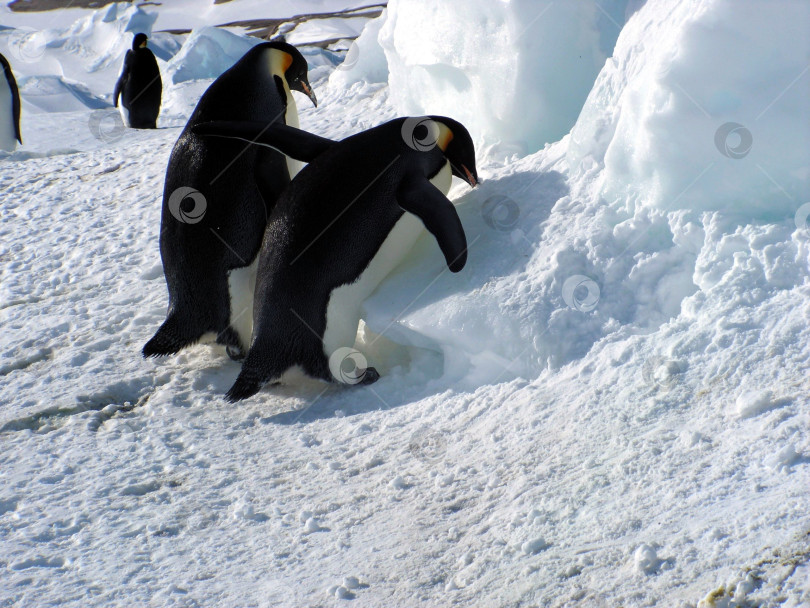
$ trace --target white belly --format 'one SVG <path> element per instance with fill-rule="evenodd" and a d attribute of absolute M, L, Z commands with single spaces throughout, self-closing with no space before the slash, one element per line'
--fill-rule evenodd
<path fill-rule="evenodd" d="M 17 142 L 15 132 L 15 126 L 12 109 L 12 98 L 11 91 L 1 67 L 0 69 L 0 149 L 11 152 L 15 150 L 17 146 Z"/>
<path fill-rule="evenodd" d="M 294 97 L 288 87 L 285 79 L 283 79 L 285 92 L 287 97 L 287 105 L 285 117 L 285 123 L 289 126 L 299 128 L 299 124 L 297 108 Z M 289 173 L 290 179 L 294 178 L 297 174 L 303 168 L 305 163 L 291 158 L 285 155 Z"/>
<path fill-rule="evenodd" d="M 374 257 L 356 281 L 333 290 L 327 308 L 327 323 L 323 342 L 325 355 L 329 357 L 340 347 L 353 347 L 360 319 L 360 309 L 363 301 L 370 296 L 386 276 L 398 266 L 411 250 L 416 241 L 425 229 L 420 219 L 407 211 L 395 225 Z M 452 177 L 451 166 L 447 162 L 440 172 L 430 182 L 446 195 L 450 187 Z"/>
<path fill-rule="evenodd" d="M 129 112 L 123 105 L 120 101 L 118 107 L 120 115 L 121 115 L 124 126 L 128 128 L 130 127 Z"/>
<path fill-rule="evenodd" d="M 257 253 L 256 257 L 249 266 L 234 269 L 228 272 L 228 282 L 230 301 L 230 325 L 238 334 L 243 351 L 246 353 L 250 345 L 253 326 L 253 305 L 259 254 Z"/>

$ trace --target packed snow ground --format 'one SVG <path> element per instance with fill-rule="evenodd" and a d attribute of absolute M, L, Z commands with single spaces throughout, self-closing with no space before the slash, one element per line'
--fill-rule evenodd
<path fill-rule="evenodd" d="M 434 240 L 426 237 L 369 301 L 358 346 L 384 376 L 371 387 L 330 386 L 314 381 L 266 388 L 255 398 L 233 406 L 221 398 L 240 369 L 219 347 L 197 346 L 165 360 L 143 361 L 138 352 L 164 318 L 167 298 L 158 249 L 163 174 L 172 145 L 202 90 L 254 41 L 237 31 L 210 30 L 202 2 L 192 24 L 160 7 L 59 11 L 48 16 L 1 15 L 0 47 L 22 80 L 24 147 L 0 159 L 1 351 L 0 380 L 0 605 L 311 606 L 494 606 L 810 606 L 810 346 L 810 107 L 810 16 L 807 3 L 727 0 L 577 3 L 401 0 L 366 28 L 342 67 L 336 53 L 305 47 L 319 108 L 300 100 L 301 127 L 337 139 L 405 113 L 445 113 L 462 119 L 476 137 L 481 185 L 473 191 L 459 183 L 452 192 L 470 243 L 469 264 L 456 276 L 447 271 Z M 188 36 L 154 35 L 164 79 L 164 109 L 156 132 L 121 130 L 108 98 L 132 28 L 163 20 L 196 30 Z M 218 4 L 238 19 L 256 18 L 254 0 Z M 35 28 L 32 46 L 19 46 L 21 27 Z M 336 1 L 312 3 L 331 11 L 358 4 Z"/>

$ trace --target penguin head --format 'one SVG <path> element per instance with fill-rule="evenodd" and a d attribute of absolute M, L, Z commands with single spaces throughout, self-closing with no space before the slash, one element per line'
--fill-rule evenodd
<path fill-rule="evenodd" d="M 308 81 L 308 65 L 303 56 L 297 48 L 281 40 L 276 40 L 262 45 L 271 52 L 271 70 L 275 76 L 279 76 L 285 79 L 290 89 L 301 92 L 308 96 L 317 108 L 317 99 Z"/>
<path fill-rule="evenodd" d="M 467 129 L 459 122 L 447 117 L 439 116 L 428 117 L 438 126 L 439 130 L 437 145 L 451 166 L 452 174 L 467 182 L 471 187 L 475 187 L 479 182 L 475 162 L 475 151 L 472 139 Z"/>
<path fill-rule="evenodd" d="M 138 33 L 133 37 L 132 50 L 136 50 L 146 43 L 148 39 L 146 34 L 142 33 Z"/>

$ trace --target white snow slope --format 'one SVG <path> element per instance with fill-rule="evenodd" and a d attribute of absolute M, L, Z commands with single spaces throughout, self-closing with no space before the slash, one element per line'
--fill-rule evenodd
<path fill-rule="evenodd" d="M 301 379 L 231 406 L 222 397 L 240 370 L 218 346 L 200 345 L 160 361 L 144 361 L 138 351 L 164 319 L 167 297 L 158 248 L 162 182 L 170 149 L 202 90 L 252 43 L 242 32 L 204 29 L 221 22 L 356 7 L 360 3 L 310 0 L 302 10 L 283 2 L 185 0 L 180 4 L 14 14 L 0 6 L 0 48 L 22 81 L 24 146 L 0 160 L 0 606 L 652 606 L 699 607 L 810 606 L 810 103 L 810 4 L 803 0 L 578 0 L 392 0 L 382 17 L 368 24 L 340 67 L 338 54 L 304 46 L 319 107 L 300 99 L 301 127 L 337 139 L 403 114 L 444 113 L 463 120 L 475 137 L 481 185 L 473 191 L 459 181 L 452 191 L 470 246 L 467 267 L 451 275 L 433 239 L 423 235 L 410 255 L 367 302 L 358 348 L 384 375 L 375 385 L 358 388 Z M 153 35 L 164 79 L 164 106 L 157 131 L 124 130 L 108 100 L 133 29 L 195 28 L 191 36 Z M 300 40 L 357 28 L 320 23 Z"/>

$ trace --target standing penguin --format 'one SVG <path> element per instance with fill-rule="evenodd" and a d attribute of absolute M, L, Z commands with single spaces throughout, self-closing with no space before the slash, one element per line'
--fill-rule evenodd
<path fill-rule="evenodd" d="M 157 62 L 151 50 L 147 48 L 147 36 L 141 32 L 134 36 L 132 50 L 127 51 L 122 71 L 116 84 L 113 96 L 115 108 L 121 96 L 121 112 L 125 125 L 133 128 L 152 129 L 157 128 L 156 124 L 161 105 L 162 83 Z"/>
<path fill-rule="evenodd" d="M 2 66 L 3 76 L 0 80 L 0 149 L 11 152 L 15 150 L 18 142 L 22 144 L 20 125 L 21 102 L 18 87 L 10 66 L 5 57 L 0 53 L 0 66 Z"/>
<path fill-rule="evenodd" d="M 275 150 L 234 140 L 203 138 L 191 130 L 202 121 L 233 119 L 298 126 L 297 110 L 291 90 L 303 92 L 317 103 L 307 79 L 307 62 L 296 48 L 284 42 L 277 41 L 257 45 L 212 83 L 203 95 L 172 150 L 165 179 L 161 225 L 160 250 L 169 293 L 169 306 L 166 320 L 142 350 L 145 357 L 171 354 L 212 334 L 217 342 L 226 346 L 231 357 L 238 358 L 247 350 L 252 330 L 255 265 L 269 213 L 298 164 Z M 295 129 L 302 139 L 315 142 L 315 147 L 330 142 Z"/>
<path fill-rule="evenodd" d="M 411 248 L 424 227 L 435 236 L 451 272 L 459 272 L 466 264 L 466 236 L 454 206 L 446 197 L 453 174 L 475 186 L 477 182 L 473 142 L 465 127 L 452 119 L 436 116 L 419 118 L 399 118 L 336 143 L 315 157 L 295 178 L 280 197 L 267 225 L 259 261 L 254 308 L 254 328 L 251 345 L 238 378 L 226 396 L 232 402 L 252 396 L 267 382 L 278 382 L 287 370 L 299 365 L 307 375 L 329 381 L 342 380 L 340 355 L 354 345 L 362 303 Z M 255 124 L 216 123 L 197 127 L 199 133 L 253 139 L 291 154 L 297 153 L 284 133 Z M 349 383 L 372 383 L 380 376 L 371 366 L 358 375 L 351 375 Z"/>

